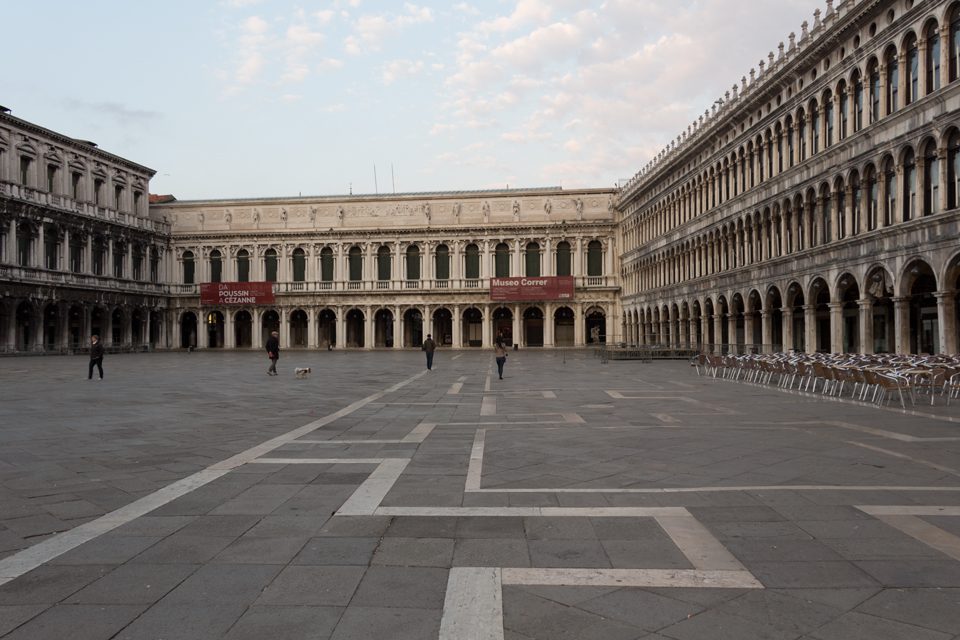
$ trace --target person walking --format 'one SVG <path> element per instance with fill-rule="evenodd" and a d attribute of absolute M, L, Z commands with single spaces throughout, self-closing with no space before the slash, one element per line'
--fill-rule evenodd
<path fill-rule="evenodd" d="M 495 357 L 498 371 L 499 379 L 503 380 L 503 372 L 504 366 L 507 356 L 507 351 L 505 345 L 499 337 L 495 343 Z"/>
<path fill-rule="evenodd" d="M 95 366 L 99 372 L 99 379 L 102 380 L 104 376 L 102 365 L 104 354 L 104 349 L 98 335 L 91 335 L 90 359 L 88 373 L 88 379 L 92 379 Z"/>
<path fill-rule="evenodd" d="M 265 347 L 271 363 L 267 371 L 268 375 L 278 375 L 276 368 L 277 361 L 279 358 L 279 352 L 280 348 L 278 336 L 279 336 L 278 331 L 273 331 L 267 341 Z"/>
<path fill-rule="evenodd" d="M 433 359 L 436 346 L 431 334 L 428 334 L 426 340 L 422 343 L 422 349 L 426 355 L 426 364 L 428 370 L 432 370 Z"/>

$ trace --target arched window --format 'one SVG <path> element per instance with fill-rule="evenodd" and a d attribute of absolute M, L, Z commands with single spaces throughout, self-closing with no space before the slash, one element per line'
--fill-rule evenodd
<path fill-rule="evenodd" d="M 898 55 L 895 48 L 890 47 L 887 52 L 885 60 L 886 72 L 886 113 L 891 114 L 897 111 L 899 104 L 899 76 Z"/>
<path fill-rule="evenodd" d="M 775 130 L 776 145 L 777 167 L 777 172 L 782 173 L 785 167 L 784 158 L 783 135 L 783 130 L 781 124 L 777 123 Z"/>
<path fill-rule="evenodd" d="M 916 218 L 917 208 L 917 172 L 915 156 L 911 148 L 904 153 L 903 168 L 903 220 L 908 221 Z"/>
<path fill-rule="evenodd" d="M 834 119 L 835 113 L 833 95 L 829 90 L 824 93 L 823 100 L 825 124 L 825 129 L 824 148 L 828 148 L 834 143 Z"/>
<path fill-rule="evenodd" d="M 587 276 L 603 276 L 603 251 L 601 242 L 594 240 L 589 243 L 587 249 Z"/>
<path fill-rule="evenodd" d="M 495 249 L 495 277 L 510 277 L 510 254 L 508 245 L 504 243 L 499 243 Z"/>
<path fill-rule="evenodd" d="M 474 244 L 470 244 L 465 249 L 465 275 L 466 279 L 480 279 L 480 256 L 478 246 Z"/>
<path fill-rule="evenodd" d="M 321 274 L 321 280 L 324 282 L 332 282 L 334 278 L 334 256 L 333 251 L 330 247 L 326 247 L 321 250 L 320 258 Z"/>
<path fill-rule="evenodd" d="M 947 155 L 948 165 L 947 169 L 948 175 L 948 208 L 952 210 L 960 207 L 960 202 L 958 202 L 958 195 L 960 195 L 960 132 L 954 130 L 949 138 Z"/>
<path fill-rule="evenodd" d="M 439 280 L 449 280 L 450 276 L 450 260 L 449 249 L 447 245 L 441 244 L 435 249 L 435 277 Z"/>
<path fill-rule="evenodd" d="M 870 101 L 870 122 L 873 123 L 879 121 L 880 117 L 881 95 L 880 90 L 880 80 L 879 63 L 875 57 L 868 63 L 867 72 L 869 81 Z"/>
<path fill-rule="evenodd" d="M 377 252 L 377 277 L 379 281 L 389 281 L 391 278 L 391 254 L 390 249 L 386 246 L 380 246 Z"/>
<path fill-rule="evenodd" d="M 847 87 L 845 82 L 841 81 L 838 86 L 839 104 L 839 136 L 841 140 L 845 139 L 848 134 L 848 102 Z"/>
<path fill-rule="evenodd" d="M 832 233 L 831 212 L 832 206 L 831 197 L 831 193 L 828 185 L 824 184 L 821 188 L 820 196 L 821 210 L 820 214 L 823 228 L 823 236 L 820 243 L 828 243 L 832 241 L 833 234 Z"/>
<path fill-rule="evenodd" d="M 121 278 L 125 276 L 125 257 L 127 249 L 126 245 L 120 242 L 114 241 L 113 250 L 113 257 L 114 261 L 113 268 L 114 277 Z M 213 263 L 215 253 L 217 262 L 222 266 L 221 257 L 220 252 L 216 251 L 211 254 L 211 263 Z M 220 282 L 220 280 L 211 280 L 214 282 Z"/>
<path fill-rule="evenodd" d="M 409 281 L 419 280 L 421 276 L 420 259 L 420 250 L 418 246 L 414 245 L 410 245 L 406 251 L 406 279 Z"/>
<path fill-rule="evenodd" d="M 811 151 L 811 155 L 816 155 L 819 151 L 820 129 L 820 112 L 817 101 L 815 100 L 810 103 L 810 117 Z"/>
<path fill-rule="evenodd" d="M 215 249 L 210 254 L 210 282 L 214 283 L 218 283 L 222 282 L 222 255 L 220 251 Z"/>
<path fill-rule="evenodd" d="M 774 153 L 773 155 L 774 148 L 773 137 L 769 128 L 766 133 L 766 150 L 767 172 L 768 177 L 772 177 L 774 172 Z"/>
<path fill-rule="evenodd" d="M 845 184 L 843 178 L 838 178 L 835 183 L 834 196 L 834 204 L 836 208 L 837 215 L 836 236 L 838 240 L 844 239 L 847 234 L 847 207 L 848 205 Z"/>
<path fill-rule="evenodd" d="M 798 113 L 797 117 L 798 135 L 798 161 L 803 162 L 806 158 L 806 140 L 807 136 L 806 129 L 806 116 L 804 111 L 802 108 Z"/>
<path fill-rule="evenodd" d="M 187 251 L 183 253 L 182 263 L 183 267 L 183 284 L 195 284 L 195 261 L 193 252 Z"/>
<path fill-rule="evenodd" d="M 758 136 L 756 140 L 756 163 L 758 170 L 758 174 L 759 182 L 762 183 L 765 178 L 764 151 L 764 145 L 762 136 Z"/>
<path fill-rule="evenodd" d="M 939 212 L 940 182 L 940 173 L 939 160 L 935 143 L 931 141 L 924 147 L 924 173 L 924 192 L 923 215 L 931 215 Z"/>
<path fill-rule="evenodd" d="M 249 282 L 250 276 L 250 262 L 249 253 L 245 248 L 238 251 L 236 260 L 237 264 L 237 278 L 238 282 Z"/>
<path fill-rule="evenodd" d="M 941 85 L 941 69 L 939 28 L 936 22 L 932 22 L 928 26 L 925 33 L 926 43 L 926 85 L 925 89 L 927 94 L 940 89 Z"/>
<path fill-rule="evenodd" d="M 876 177 L 876 172 L 873 166 L 869 165 L 864 173 L 864 186 L 868 197 L 867 224 L 868 229 L 872 230 L 876 229 L 878 225 L 879 207 L 879 183 Z"/>
<path fill-rule="evenodd" d="M 919 52 L 917 39 L 914 34 L 910 34 L 907 39 L 905 44 L 906 52 L 906 87 L 905 104 L 911 104 L 919 98 Z"/>
<path fill-rule="evenodd" d="M 292 258 L 293 278 L 293 282 L 304 282 L 306 279 L 306 257 L 305 252 L 301 247 L 293 250 Z"/>
<path fill-rule="evenodd" d="M 363 254 L 361 248 L 357 246 L 352 246 L 348 252 L 349 280 L 352 282 L 360 282 L 363 278 Z"/>
<path fill-rule="evenodd" d="M 949 80 L 952 82 L 960 78 L 960 6 L 956 6 L 953 10 L 950 18 L 949 37 Z"/>
<path fill-rule="evenodd" d="M 897 188 L 896 169 L 892 157 L 886 161 L 884 168 L 885 199 L 883 217 L 885 226 L 890 226 L 893 222 L 897 196 Z"/>
<path fill-rule="evenodd" d="M 785 123 L 787 140 L 787 145 L 788 163 L 790 167 L 793 167 L 795 163 L 794 146 L 794 126 L 792 117 L 788 116 Z"/>
<path fill-rule="evenodd" d="M 558 243 L 556 251 L 556 275 L 561 276 L 568 276 L 572 275 L 571 260 L 571 248 L 569 242 L 563 241 Z"/>
<path fill-rule="evenodd" d="M 851 235 L 856 235 L 859 233 L 862 216 L 862 187 L 859 175 L 854 171 L 850 177 L 851 207 Z"/>
<path fill-rule="evenodd" d="M 278 255 L 276 250 L 272 248 L 266 250 L 264 256 L 265 276 L 265 280 L 269 282 L 277 282 L 278 278 Z"/>
<path fill-rule="evenodd" d="M 855 133 L 863 128 L 864 108 L 864 92 L 863 81 L 858 70 L 854 75 L 852 80 L 853 88 L 854 129 Z"/>
<path fill-rule="evenodd" d="M 541 275 L 540 271 L 540 247 L 538 243 L 532 242 L 526 246 L 525 255 L 525 275 L 528 277 L 538 277 Z"/>

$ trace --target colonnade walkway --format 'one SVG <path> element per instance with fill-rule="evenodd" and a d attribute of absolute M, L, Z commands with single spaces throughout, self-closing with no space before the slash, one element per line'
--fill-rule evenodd
<path fill-rule="evenodd" d="M 421 352 L 284 352 L 277 377 L 266 376 L 267 360 L 257 353 L 162 353 L 107 356 L 105 379 L 88 381 L 84 357 L 0 359 L 0 638 L 152 639 L 275 638 L 498 640 L 874 639 L 953 640 L 960 638 L 960 422 L 951 412 L 876 408 L 695 375 L 686 362 L 599 361 L 589 351 L 510 352 L 501 381 L 490 352 L 440 352 L 428 373 Z M 296 380 L 292 367 L 312 367 L 311 376 Z"/>

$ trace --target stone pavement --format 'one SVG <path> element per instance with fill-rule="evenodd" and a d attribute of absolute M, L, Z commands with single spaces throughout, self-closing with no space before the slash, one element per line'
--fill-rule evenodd
<path fill-rule="evenodd" d="M 960 639 L 960 408 L 881 409 L 698 376 L 684 363 L 600 362 L 586 351 L 552 352 L 512 351 L 500 382 L 490 352 L 438 352 L 435 372 L 425 372 L 421 352 L 291 352 L 283 354 L 278 378 L 265 376 L 267 362 L 258 352 L 118 355 L 105 359 L 106 381 L 86 381 L 86 360 L 76 357 L 0 359 L 0 638 L 117 639 L 260 638 L 545 640 Z M 313 366 L 312 378 L 294 380 L 292 366 Z"/>

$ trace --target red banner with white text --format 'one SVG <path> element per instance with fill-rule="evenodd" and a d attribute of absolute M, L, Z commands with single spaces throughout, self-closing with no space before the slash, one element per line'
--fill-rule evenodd
<path fill-rule="evenodd" d="M 491 278 L 490 285 L 490 301 L 502 301 L 506 302 L 519 301 L 570 301 L 574 298 L 575 280 L 573 276 L 550 276 L 546 277 L 529 277 Z"/>
<path fill-rule="evenodd" d="M 208 305 L 252 305 L 273 304 L 275 300 L 272 282 L 222 282 L 220 283 L 200 283 L 200 292 L 201 304 Z"/>

